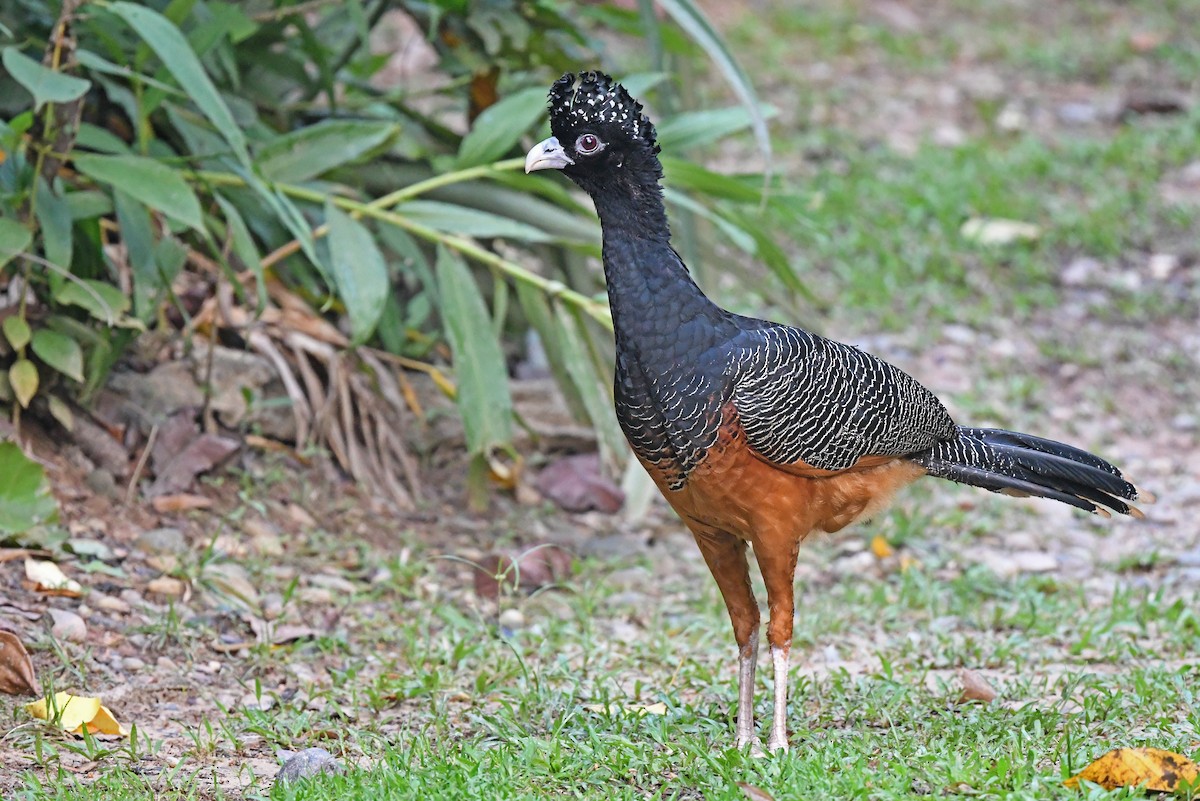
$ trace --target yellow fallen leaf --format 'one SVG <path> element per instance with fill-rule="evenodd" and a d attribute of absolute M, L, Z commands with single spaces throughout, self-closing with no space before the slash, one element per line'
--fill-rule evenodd
<path fill-rule="evenodd" d="M 603 714 L 614 715 L 623 713 L 640 715 L 665 715 L 667 710 L 664 702 L 656 702 L 658 703 L 625 705 L 617 704 L 605 704 L 584 705 L 586 710 Z"/>
<path fill-rule="evenodd" d="M 1168 751 L 1150 748 L 1119 748 L 1108 752 L 1063 783 L 1066 787 L 1076 788 L 1082 780 L 1090 781 L 1110 790 L 1122 787 L 1143 786 L 1147 789 L 1162 792 L 1174 792 L 1183 780 L 1193 786 L 1200 772 L 1196 764 L 1182 755 Z"/>
<path fill-rule="evenodd" d="M 870 548 L 876 558 L 882 560 L 891 556 L 895 553 L 894 549 L 883 535 L 875 535 L 871 541 Z"/>
<path fill-rule="evenodd" d="M 82 586 L 77 582 L 68 578 L 54 562 L 26 558 L 24 565 L 27 579 L 33 584 L 36 591 L 51 594 L 58 594 L 76 596 L 82 594 Z"/>
<path fill-rule="evenodd" d="M 108 734 L 124 736 L 128 734 L 127 730 L 120 726 L 110 711 L 102 705 L 99 698 L 76 696 L 63 691 L 55 694 L 53 707 L 58 713 L 57 725 L 65 731 L 76 734 L 82 734 L 85 726 L 90 734 Z M 33 717 L 51 722 L 51 707 L 47 697 L 29 704 L 24 707 Z"/>

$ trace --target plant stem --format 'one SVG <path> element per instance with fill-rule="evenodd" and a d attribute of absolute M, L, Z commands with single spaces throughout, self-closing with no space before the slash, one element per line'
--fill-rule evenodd
<path fill-rule="evenodd" d="M 385 207 L 431 189 L 484 175 L 497 169 L 511 169 L 519 166 L 520 160 L 514 159 L 490 165 L 469 168 L 431 178 L 369 202 L 362 202 L 297 185 L 276 183 L 275 187 L 290 197 L 322 205 L 328 199 L 354 217 L 366 217 L 395 226 L 428 241 L 442 244 L 484 265 L 514 281 L 528 285 L 587 314 L 608 329 L 612 330 L 612 317 L 607 305 L 569 288 L 561 282 L 543 277 L 478 245 L 469 239 L 445 233 L 410 219 Z M 192 175 L 197 181 L 212 186 L 247 186 L 244 179 L 232 173 L 199 171 Z M 291 242 L 265 257 L 263 268 L 298 250 L 298 243 Z M 329 229 L 324 224 L 313 230 L 314 238 L 325 235 Z"/>

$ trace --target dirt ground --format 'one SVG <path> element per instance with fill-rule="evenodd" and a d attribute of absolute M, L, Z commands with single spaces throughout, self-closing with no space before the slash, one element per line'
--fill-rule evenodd
<path fill-rule="evenodd" d="M 618 569 L 642 560 L 668 565 L 663 592 L 710 579 L 689 539 L 660 501 L 636 524 L 601 514 L 566 515 L 498 493 L 488 516 L 463 513 L 461 475 L 451 466 L 429 480 L 430 498 L 418 514 L 399 515 L 361 493 L 324 460 L 262 447 L 244 446 L 229 467 L 200 486 L 213 506 L 199 511 L 159 513 L 144 501 L 123 502 L 124 487 L 98 491 L 77 448 L 44 435 L 34 449 L 52 478 L 66 531 L 83 543 L 62 567 L 86 588 L 82 598 L 46 597 L 24 587 L 24 550 L 0 548 L 0 619 L 29 645 L 38 676 L 57 675 L 56 688 L 99 695 L 122 721 L 153 741 L 157 750 L 138 763 L 147 774 L 168 776 L 185 754 L 230 792 L 274 775 L 279 762 L 276 742 L 245 730 L 235 749 L 217 744 L 224 709 L 243 707 L 270 713 L 269 692 L 294 693 L 307 682 L 331 682 L 343 660 L 331 639 L 370 649 L 377 616 L 397 613 L 390 587 L 408 581 L 406 609 L 420 615 L 421 602 L 453 606 L 472 616 L 493 611 L 475 590 L 471 567 L 499 542 L 517 547 L 549 542 Z M 1062 306 L 1036 314 L 1034 324 L 1015 328 L 998 319 L 987 329 L 955 324 L 880 336 L 863 325 L 835 318 L 821 332 L 846 338 L 903 367 L 945 398 L 959 421 L 986 424 L 986 411 L 955 404 L 1020 375 L 1038 379 L 1037 404 L 1009 406 L 1005 390 L 992 405 L 1024 430 L 1078 443 L 1102 453 L 1158 499 L 1143 521 L 1097 521 L 1052 503 L 1001 499 L 926 481 L 929 504 L 986 513 L 1006 502 L 1016 511 L 983 534 L 942 543 L 963 565 L 982 563 L 1002 575 L 1041 573 L 1105 594 L 1127 578 L 1113 566 L 1139 564 L 1137 580 L 1176 594 L 1196 586 L 1200 565 L 1200 323 L 1197 318 L 1096 315 L 1110 281 L 1159 281 L 1151 265 L 1101 264 L 1064 290 Z M 1069 133 L 1069 124 L 1050 111 L 1069 102 L 1102 110 L 1143 76 L 1088 81 L 1036 81 L 995 68 L 986 54 L 965 52 L 949 72 L 912 79 L 882 70 L 865 58 L 814 60 L 800 81 L 835 82 L 855 103 L 807 110 L 788 103 L 789 87 L 772 78 L 760 92 L 786 110 L 781 125 L 836 124 L 904 152 L 924 135 L 952 140 L 973 134 L 968 98 L 990 91 L 1052 135 Z M 35 749 L 35 727 L 11 698 L 0 707 L 0 796 L 22 785 L 21 773 L 46 769 Z M 816 585 L 827 572 L 862 570 L 863 534 L 850 532 L 805 551 L 798 576 Z M 1170 286 L 1195 298 L 1200 276 L 1197 245 L 1193 243 L 1161 243 L 1180 252 Z M 47 734 L 59 746 L 53 763 L 85 779 L 104 769 L 94 755 Z M 897 25 L 922 24 L 913 3 L 863 4 L 865 18 Z M 867 670 L 871 644 L 850 642 L 837 666 Z M 300 658 L 276 663 L 272 650 L 300 640 L 316 643 Z M 403 726 L 403 705 L 387 723 L 397 733 Z M 829 670 L 832 665 L 813 660 L 799 672 Z M 47 610 L 73 613 L 79 621 L 52 617 Z M 101 748 L 125 749 L 120 742 L 102 741 Z M 1064 358 L 1062 353 L 1086 353 L 1087 360 Z"/>

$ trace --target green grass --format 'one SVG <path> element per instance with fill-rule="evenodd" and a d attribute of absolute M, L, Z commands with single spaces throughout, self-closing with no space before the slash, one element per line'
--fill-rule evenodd
<path fill-rule="evenodd" d="M 240 706 L 217 711 L 189 731 L 190 747 L 172 770 L 141 774 L 142 757 L 158 748 L 143 736 L 130 745 L 54 738 L 37 729 L 22 729 L 7 742 L 37 756 L 14 799 L 161 799 L 164 786 L 178 798 L 242 797 L 214 787 L 209 766 L 239 754 L 250 739 L 275 750 L 322 746 L 357 767 L 348 774 L 270 791 L 267 777 L 247 770 L 248 799 L 533 798 L 559 795 L 592 798 L 742 798 L 736 782 L 748 782 L 780 798 L 836 797 L 886 799 L 945 793 L 1005 798 L 1078 798 L 1059 782 L 1111 746 L 1144 744 L 1190 753 L 1200 733 L 1195 667 L 1186 663 L 1200 647 L 1199 599 L 1121 585 L 1107 597 L 1040 576 L 1001 581 L 984 569 L 950 570 L 952 558 L 926 540 L 910 538 L 919 566 L 878 579 L 828 572 L 812 586 L 799 586 L 790 718 L 793 752 L 763 761 L 725 749 L 732 732 L 733 647 L 716 587 L 699 571 L 660 577 L 662 594 L 651 606 L 629 606 L 606 580 L 612 563 L 585 561 L 572 581 L 577 593 L 504 601 L 524 613 L 528 625 L 507 634 L 459 601 L 430 605 L 419 587 L 438 574 L 432 561 L 350 599 L 371 624 L 243 663 L 245 689 L 274 701 L 268 711 Z M 957 705 L 959 666 L 993 670 L 1000 699 L 991 705 Z M 279 694 L 269 676 L 293 662 L 330 665 L 330 684 Z M 914 521 L 914 508 L 901 507 L 881 523 L 889 534 L 954 523 L 956 511 Z M 594 704 L 623 706 L 664 701 L 666 715 L 600 714 L 584 708 Z M 63 761 L 69 751 L 103 767 L 96 782 L 68 770 Z M 804 557 L 815 566 L 833 562 L 839 544 L 815 542 Z M 759 718 L 768 715 L 767 683 L 760 679 Z M 821 670 L 831 649 L 845 663 Z M 1118 791 L 1089 797 L 1134 797 Z"/>

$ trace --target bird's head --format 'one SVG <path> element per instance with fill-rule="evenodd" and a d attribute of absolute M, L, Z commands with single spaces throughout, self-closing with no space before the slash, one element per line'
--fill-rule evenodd
<path fill-rule="evenodd" d="M 603 73 L 583 72 L 577 77 L 569 72 L 552 85 L 549 95 L 549 113 L 552 136 L 529 150 L 525 166 L 526 172 L 547 169 L 558 169 L 595 197 L 601 191 L 627 190 L 637 195 L 652 186 L 655 190 L 662 175 L 654 126 L 625 88 Z"/>

